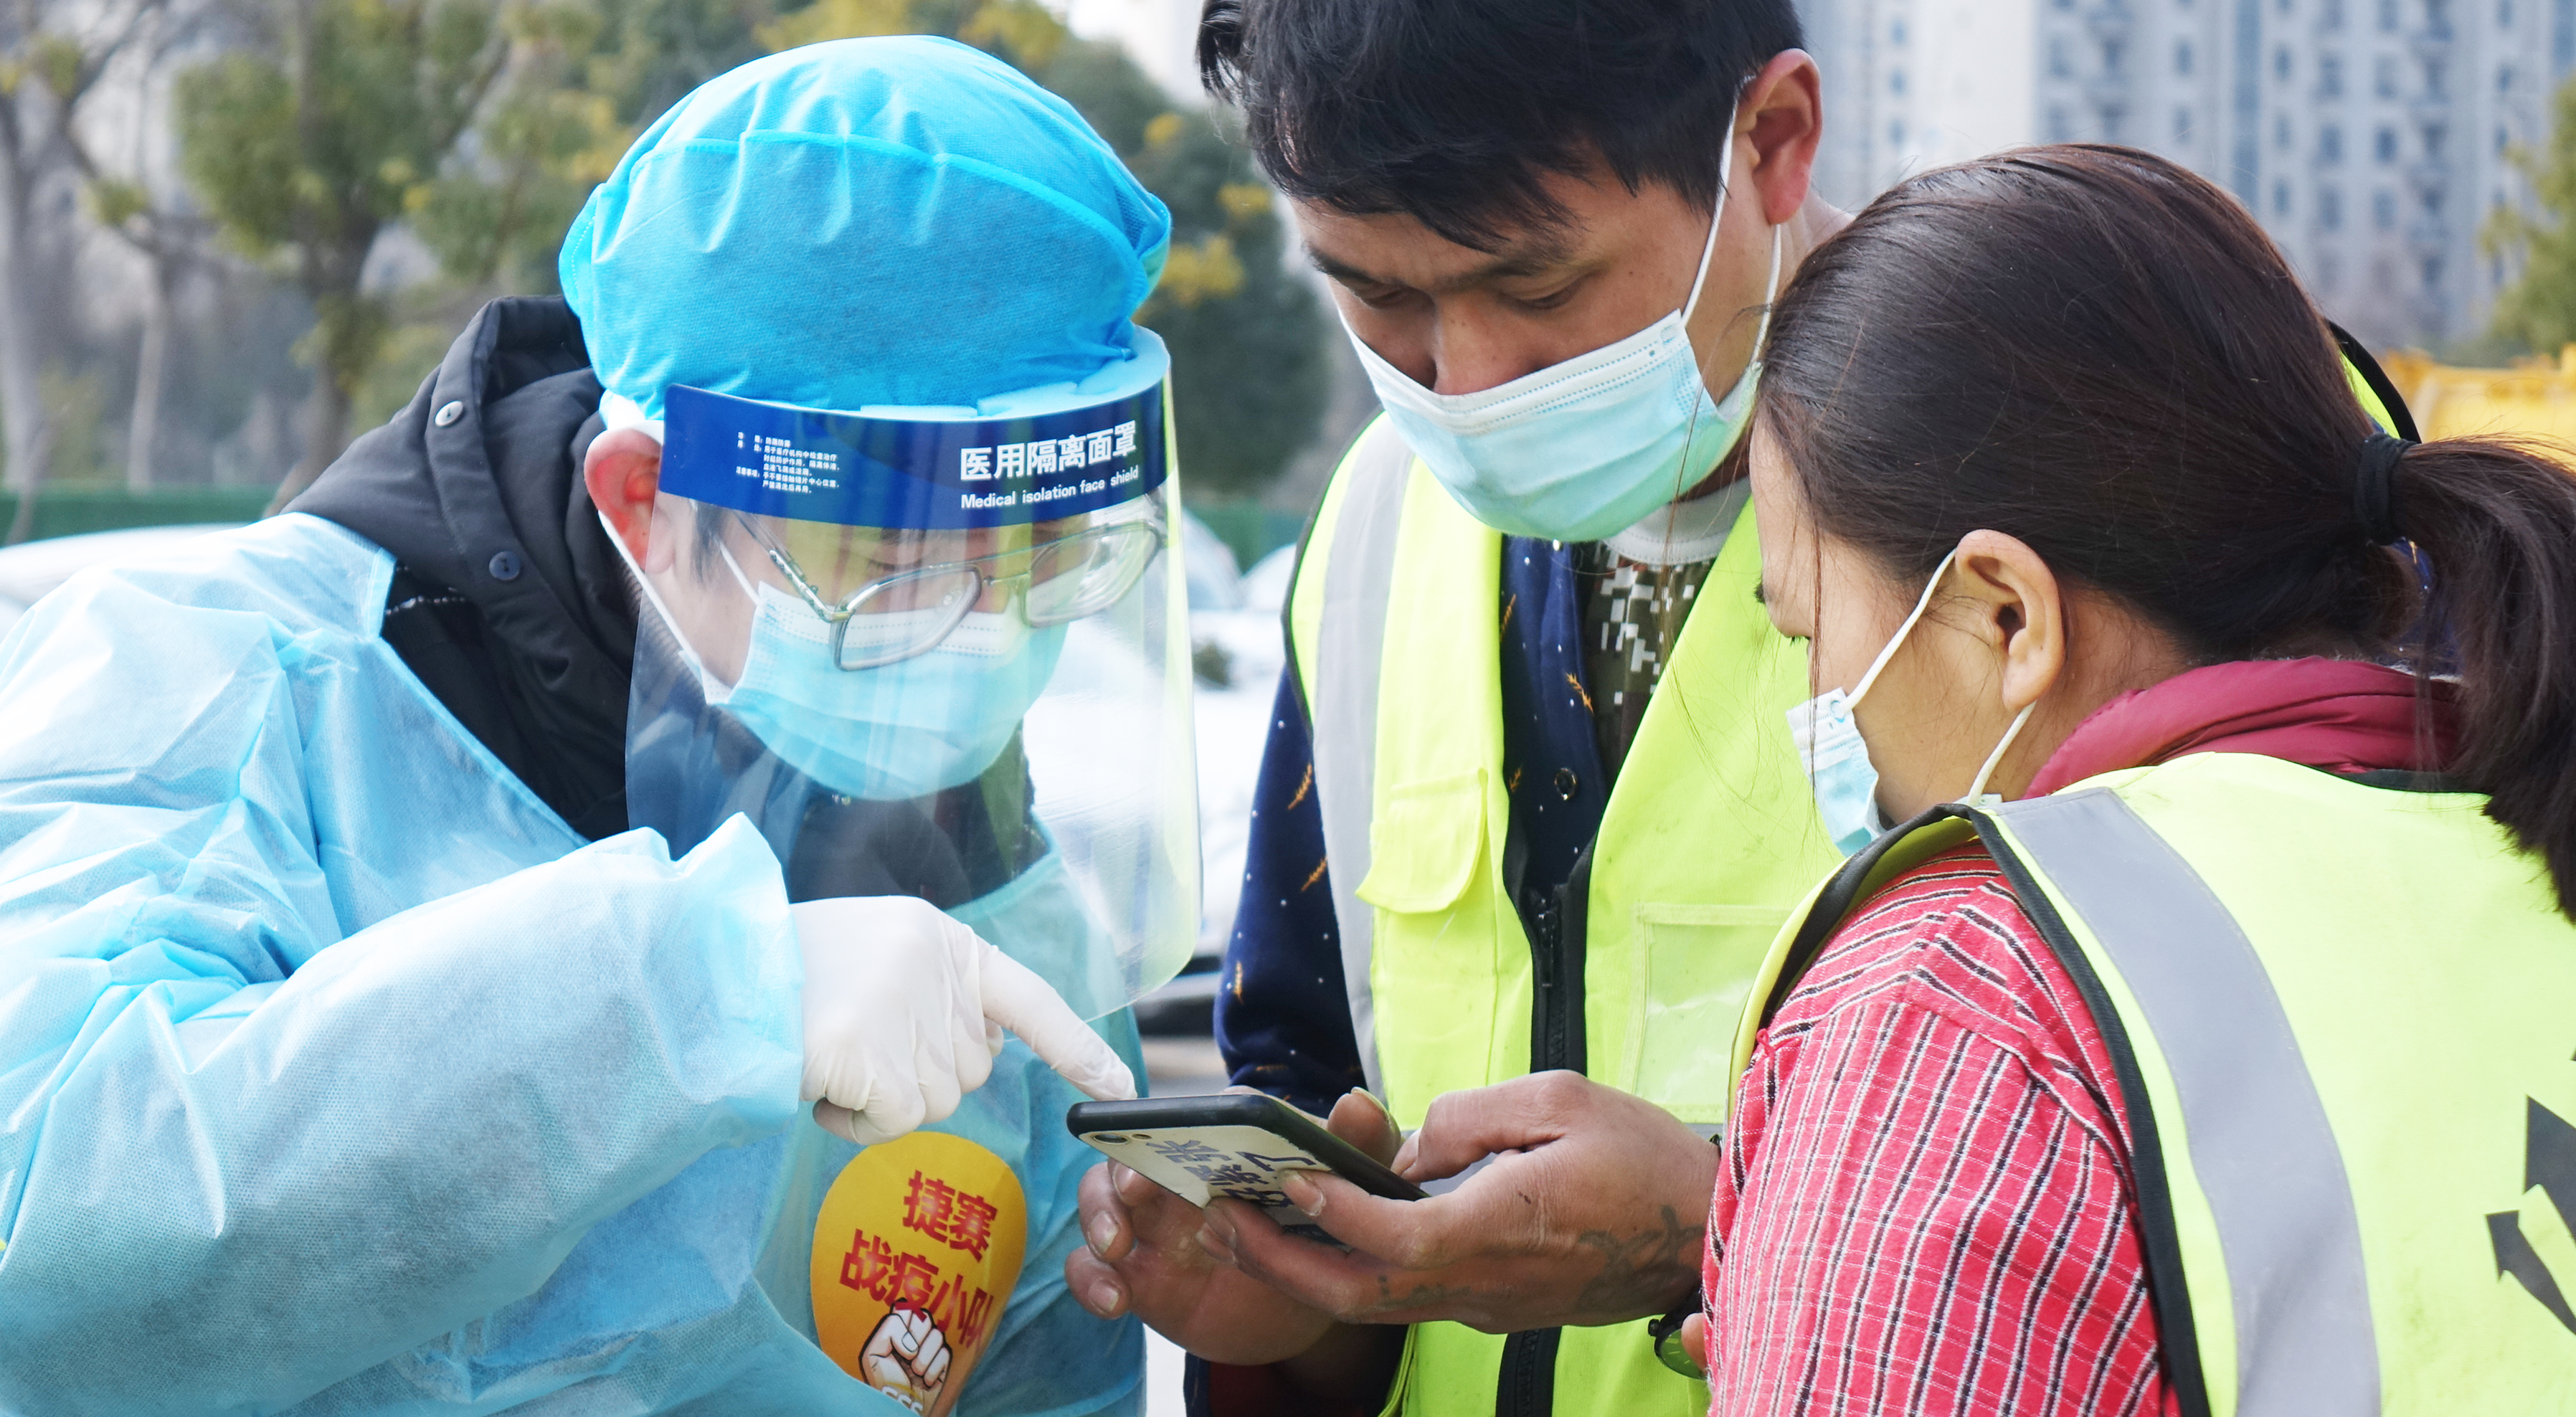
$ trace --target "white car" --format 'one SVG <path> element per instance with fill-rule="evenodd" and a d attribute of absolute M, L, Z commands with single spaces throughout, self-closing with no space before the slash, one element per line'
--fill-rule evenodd
<path fill-rule="evenodd" d="M 214 532 L 229 529 L 229 524 L 191 524 L 134 528 L 49 538 L 0 549 L 0 636 L 5 633 L 40 598 L 88 566 L 153 557 L 175 545 Z"/>

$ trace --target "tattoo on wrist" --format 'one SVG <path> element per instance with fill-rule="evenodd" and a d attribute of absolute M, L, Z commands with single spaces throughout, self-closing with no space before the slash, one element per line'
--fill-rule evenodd
<path fill-rule="evenodd" d="M 1623 1237 L 1609 1230 L 1588 1230 L 1577 1236 L 1578 1245 L 1598 1251 L 1603 1257 L 1602 1269 L 1576 1294 L 1572 1307 L 1580 1313 L 1660 1313 L 1672 1294 L 1697 1282 L 1705 1230 L 1703 1225 L 1685 1225 L 1673 1206 L 1661 1206 L 1661 1227 Z"/>

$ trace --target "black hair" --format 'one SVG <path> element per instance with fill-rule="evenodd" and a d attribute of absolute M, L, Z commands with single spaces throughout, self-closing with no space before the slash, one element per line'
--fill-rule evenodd
<path fill-rule="evenodd" d="M 2025 541 L 2059 574 L 2108 595 L 2169 633 L 2197 663 L 2259 658 L 2321 645 L 2428 668 L 2435 649 L 2458 670 L 2456 737 L 2446 772 L 2490 799 L 2489 814 L 2547 862 L 2563 908 L 2576 915 L 2576 478 L 2538 444 L 2483 436 L 2410 445 L 2393 461 L 2386 504 L 2356 493 L 2374 426 L 2356 398 L 2327 325 L 2275 247 L 2238 203 L 2200 177 L 2147 153 L 2099 145 L 2026 149 L 1921 174 L 1888 192 L 1809 258 L 1776 310 L 1757 417 L 1782 452 L 1818 528 L 1918 583 L 1969 530 L 1994 529 Z M 2376 542 L 2393 527 L 2426 564 Z"/>
<path fill-rule="evenodd" d="M 1777 53 L 1801 47 L 1801 30 L 1792 0 L 1206 0 L 1196 45 L 1202 80 L 1211 92 L 1242 107 L 1255 153 L 1270 178 L 1287 194 L 1354 214 L 1405 212 L 1451 242 L 1491 251 L 1509 228 L 1555 226 L 1566 215 L 1541 184 L 1550 172 L 1581 175 L 1603 165 L 1633 193 L 1645 182 L 1663 183 L 1697 204 L 1716 201 L 1729 115 L 1741 86 Z"/>

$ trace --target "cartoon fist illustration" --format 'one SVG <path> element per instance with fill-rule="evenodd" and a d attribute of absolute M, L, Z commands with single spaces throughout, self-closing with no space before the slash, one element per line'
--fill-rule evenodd
<path fill-rule="evenodd" d="M 951 1357 L 944 1334 L 928 1313 L 901 1306 L 884 1316 L 860 1352 L 860 1374 L 873 1387 L 918 1412 L 930 1412 L 943 1393 Z"/>

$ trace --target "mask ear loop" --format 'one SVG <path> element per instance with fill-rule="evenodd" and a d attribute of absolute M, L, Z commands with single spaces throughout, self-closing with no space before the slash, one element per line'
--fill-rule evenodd
<path fill-rule="evenodd" d="M 1734 138 L 1733 124 L 1738 111 L 1731 107 L 1725 148 L 1721 154 L 1720 189 L 1696 274 L 1682 311 L 1683 323 L 1687 324 L 1701 295 L 1710 265 L 1724 209 L 1731 191 L 1731 172 Z M 1773 276 L 1776 282 L 1776 259 Z"/>
<path fill-rule="evenodd" d="M 1925 612 L 1944 574 L 1957 555 L 1955 547 L 1935 568 L 1916 603 L 1893 636 L 1880 651 L 1845 702 L 1847 708 L 1854 708 L 1867 693 Z"/>
<path fill-rule="evenodd" d="M 1681 313 L 1684 341 L 1688 345 L 1688 324 L 1695 312 L 1707 278 L 1725 207 L 1731 193 L 1731 170 L 1734 141 L 1733 123 L 1739 109 L 1731 109 L 1726 146 L 1721 155 L 1720 190 L 1694 281 Z M 1766 290 L 1748 373 L 1759 368 L 1775 305 L 1784 253 L 1784 225 L 1774 225 Z M 1701 400 L 1693 400 L 1683 442 L 1685 452 L 1695 445 L 1697 415 Z M 1694 349 L 1694 371 L 1704 388 L 1709 358 L 1698 358 Z M 1674 498 L 1689 489 L 1677 479 L 1690 477 L 1687 459 L 1677 474 Z"/>
<path fill-rule="evenodd" d="M 2018 713 L 2005 734 L 1987 758 L 1970 785 L 1965 801 L 1972 805 L 1982 806 L 1995 805 L 2001 798 L 1984 792 L 1987 782 L 2005 754 L 2031 717 L 2037 705 L 2035 699 Z"/>

